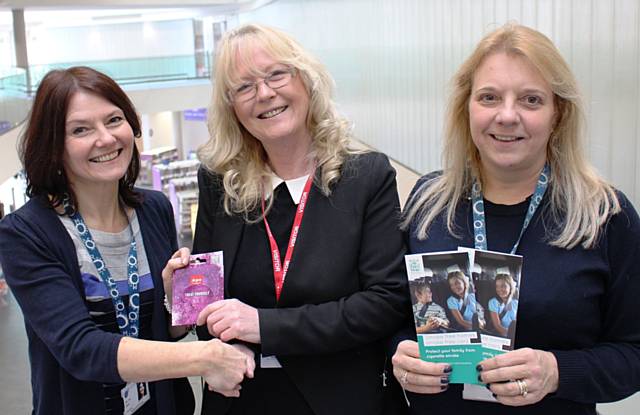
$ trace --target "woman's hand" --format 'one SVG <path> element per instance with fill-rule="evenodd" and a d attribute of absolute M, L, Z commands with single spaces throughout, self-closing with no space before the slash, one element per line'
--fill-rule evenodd
<path fill-rule="evenodd" d="M 172 301 L 173 273 L 176 270 L 184 267 L 189 264 L 189 260 L 190 252 L 189 248 L 183 247 L 174 253 L 162 271 L 162 276 L 164 291 L 170 303 Z"/>
<path fill-rule="evenodd" d="M 489 386 L 498 401 L 506 405 L 515 406 L 529 405 L 538 402 L 548 394 L 556 391 L 558 386 L 558 366 L 554 355 L 549 352 L 528 348 L 524 348 L 513 351 L 482 361 L 478 366 L 481 381 Z"/>
<path fill-rule="evenodd" d="M 187 266 L 189 263 L 190 249 L 183 247 L 174 253 L 162 271 L 163 286 L 167 301 L 170 307 L 172 306 L 173 273 L 176 270 Z M 171 325 L 171 321 L 169 321 L 169 333 L 172 338 L 177 338 L 185 335 L 188 330 L 188 326 L 177 326 L 175 327 Z"/>
<path fill-rule="evenodd" d="M 254 352 L 250 348 L 243 344 L 237 343 L 235 344 L 231 344 L 231 346 L 242 353 L 246 356 L 246 363 L 247 367 L 246 376 L 250 378 L 253 378 L 256 365 L 255 361 Z"/>
<path fill-rule="evenodd" d="M 241 383 L 245 376 L 252 379 L 255 366 L 253 357 L 249 360 L 246 349 L 253 356 L 253 352 L 244 346 L 238 345 L 230 345 L 222 343 L 219 339 L 214 339 L 206 342 L 203 359 L 206 363 L 203 371 L 202 376 L 208 385 L 209 390 L 217 392 L 227 397 L 237 397 L 240 395 Z M 243 346 L 246 350 L 242 350 Z"/>
<path fill-rule="evenodd" d="M 427 362 L 420 359 L 418 345 L 416 341 L 406 340 L 399 343 L 397 350 L 392 358 L 393 368 L 393 374 L 405 390 L 416 393 L 429 394 L 439 393 L 447 389 L 449 382 L 449 374 L 452 369 L 450 365 L 443 363 L 437 363 Z"/>
<path fill-rule="evenodd" d="M 258 310 L 255 308 L 243 303 L 236 299 L 228 299 L 214 302 L 205 307 L 198 316 L 197 321 L 197 325 L 206 325 L 210 334 L 226 342 L 230 340 L 235 339 L 257 344 L 261 342 L 260 334 Z"/>

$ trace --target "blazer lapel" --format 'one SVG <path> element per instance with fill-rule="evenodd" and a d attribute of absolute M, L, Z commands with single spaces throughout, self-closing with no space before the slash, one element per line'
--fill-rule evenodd
<path fill-rule="evenodd" d="M 223 251 L 224 271 L 224 286 L 225 296 L 228 292 L 228 282 L 230 277 L 230 273 L 233 267 L 238 249 L 239 243 L 244 230 L 244 222 L 241 218 L 234 216 L 229 216 L 223 213 L 216 217 L 216 222 L 214 227 L 216 235 L 214 237 L 217 241 L 216 248 Z"/>

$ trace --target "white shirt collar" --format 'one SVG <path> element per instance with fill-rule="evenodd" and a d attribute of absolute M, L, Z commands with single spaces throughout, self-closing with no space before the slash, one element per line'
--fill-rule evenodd
<path fill-rule="evenodd" d="M 307 175 L 294 179 L 288 180 L 284 180 L 277 176 L 273 174 L 272 179 L 272 190 L 276 190 L 274 189 L 284 181 L 286 185 L 294 203 L 298 205 L 302 196 L 303 190 L 309 175 Z"/>

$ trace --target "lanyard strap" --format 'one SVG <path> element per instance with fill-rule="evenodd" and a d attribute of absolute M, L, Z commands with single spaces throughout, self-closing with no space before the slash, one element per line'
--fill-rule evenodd
<path fill-rule="evenodd" d="M 296 212 L 290 235 L 289 241 L 283 264 L 281 266 L 281 255 L 276 241 L 272 233 L 265 214 L 265 198 L 263 197 L 261 202 L 263 219 L 270 245 L 273 269 L 276 298 L 278 301 L 280 296 L 296 242 L 304 213 L 310 189 L 313 182 L 313 174 L 310 174 L 305 184 Z"/>
<path fill-rule="evenodd" d="M 125 307 L 115 281 L 111 275 L 99 250 L 88 228 L 79 212 L 70 207 L 69 200 L 65 199 L 63 203 L 65 210 L 74 224 L 76 231 L 81 239 L 103 283 L 107 288 L 115 309 L 117 323 L 120 331 L 123 335 L 131 337 L 138 337 L 139 333 L 139 311 L 140 301 L 138 287 L 139 281 L 137 255 L 137 247 L 131 224 L 128 226 L 131 232 L 131 241 L 127 261 L 129 302 L 128 313 Z"/>
<path fill-rule="evenodd" d="M 472 206 L 473 216 L 474 238 L 475 248 L 481 250 L 487 250 L 487 239 L 486 232 L 485 215 L 481 184 L 477 180 L 472 187 Z M 523 224 L 519 235 L 510 253 L 515 255 L 522 237 L 537 209 L 540 204 L 547 189 L 550 172 L 550 167 L 546 163 L 543 169 L 539 176 L 535 191 L 531 198 Z"/>

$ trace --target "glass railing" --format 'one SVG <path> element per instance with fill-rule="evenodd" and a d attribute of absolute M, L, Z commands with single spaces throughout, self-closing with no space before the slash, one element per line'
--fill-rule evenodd
<path fill-rule="evenodd" d="M 93 61 L 71 62 L 55 64 L 35 65 L 30 67 L 32 87 L 35 90 L 46 73 L 53 69 L 66 68 L 73 66 L 89 66 L 110 76 L 121 84 L 128 84 L 160 81 L 192 79 L 208 76 L 209 70 L 206 64 L 196 68 L 196 58 L 193 54 L 188 56 L 151 57 L 132 59 L 101 61 Z"/>
<path fill-rule="evenodd" d="M 26 85 L 26 71 L 18 68 L 12 68 L 0 70 L 0 135 L 12 129 L 17 126 L 25 120 L 31 105 L 30 98 L 25 94 L 24 85 Z"/>
<path fill-rule="evenodd" d="M 0 70 L 0 135 L 19 124 L 26 118 L 30 107 L 30 96 L 37 88 L 43 77 L 52 69 L 61 69 L 76 66 L 89 66 L 110 76 L 122 85 L 206 78 L 210 76 L 210 66 L 209 53 L 194 55 L 159 57 L 151 57 L 131 59 L 75 62 L 35 65 L 30 66 L 28 75 L 31 83 L 27 83 L 27 75 L 25 70 L 15 68 Z"/>

